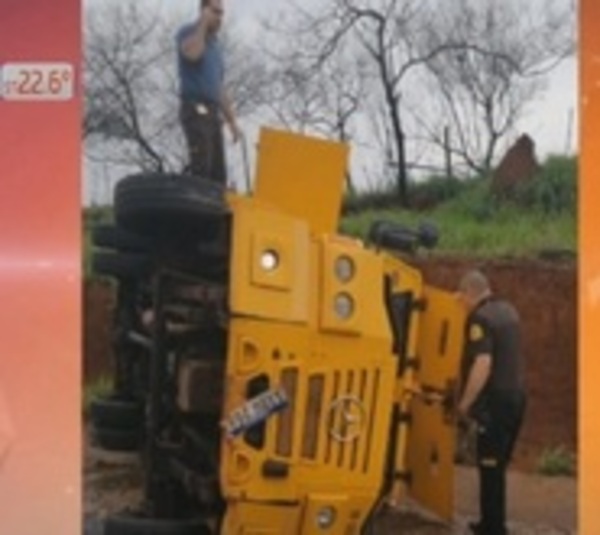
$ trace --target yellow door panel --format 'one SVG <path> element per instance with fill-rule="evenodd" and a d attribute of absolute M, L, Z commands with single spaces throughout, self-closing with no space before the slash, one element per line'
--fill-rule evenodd
<path fill-rule="evenodd" d="M 315 234 L 334 234 L 337 230 L 339 213 L 341 206 L 349 149 L 347 145 L 339 143 L 263 127 L 259 142 L 255 197 L 261 202 L 268 204 L 289 215 L 307 222 Z"/>
<path fill-rule="evenodd" d="M 420 385 L 437 389 L 445 389 L 448 385 L 448 381 L 453 381 L 457 378 L 462 353 L 465 313 L 461 305 L 453 294 L 431 287 L 425 287 L 424 294 L 426 308 L 420 319 L 418 345 L 417 353 L 420 361 L 417 376 Z"/>
<path fill-rule="evenodd" d="M 430 287 L 424 287 L 425 308 L 420 315 L 417 349 L 419 365 L 414 374 L 414 380 L 409 389 L 414 394 L 409 405 L 411 421 L 405 428 L 408 432 L 406 470 L 410 477 L 408 491 L 420 504 L 445 519 L 451 519 L 453 507 L 453 468 L 455 445 L 455 428 L 454 409 L 457 382 L 463 345 L 464 310 L 453 294 Z"/>
<path fill-rule="evenodd" d="M 447 424 L 442 406 L 438 403 L 428 405 L 422 399 L 415 397 L 411 404 L 412 419 L 408 444 L 407 460 L 408 472 L 410 476 L 408 491 L 412 498 L 428 509 L 447 521 L 452 519 L 454 505 L 453 501 L 454 489 L 453 485 L 454 473 L 454 433 L 452 427 Z"/>

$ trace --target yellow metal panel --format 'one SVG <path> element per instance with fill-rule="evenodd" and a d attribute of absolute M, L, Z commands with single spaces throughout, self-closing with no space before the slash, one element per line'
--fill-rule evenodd
<path fill-rule="evenodd" d="M 421 361 L 418 373 L 418 379 L 421 385 L 442 389 L 446 388 L 448 381 L 457 377 L 462 354 L 465 311 L 460 303 L 453 294 L 431 287 L 426 287 L 424 294 L 427 303 L 427 307 L 419 326 L 420 333 L 418 345 L 418 351 Z"/>
<path fill-rule="evenodd" d="M 273 505 L 243 502 L 233 502 L 228 505 L 227 511 L 221 531 L 221 535 L 299 535 L 299 528 L 301 520 L 301 510 L 300 505 Z"/>
<path fill-rule="evenodd" d="M 287 132 L 264 128 L 261 132 L 258 157 L 255 197 L 262 202 L 269 204 L 290 215 L 307 221 L 313 231 L 317 234 L 326 233 L 330 234 L 336 232 L 341 204 L 349 149 L 347 145 Z"/>
<path fill-rule="evenodd" d="M 427 405 L 418 398 L 414 398 L 411 405 L 412 422 L 410 428 L 410 432 L 407 462 L 411 476 L 411 483 L 409 487 L 409 493 L 418 503 L 448 521 L 452 519 L 454 507 L 454 434 L 453 429 L 445 420 L 442 407 L 438 404 Z"/>
<path fill-rule="evenodd" d="M 224 495 L 229 499 L 270 500 L 280 499 L 294 500 L 312 492 L 336 493 L 342 487 L 349 493 L 371 493 L 371 501 L 375 500 L 380 487 L 388 440 L 394 390 L 395 364 L 391 354 L 389 340 L 361 337 L 355 338 L 316 334 L 304 325 L 280 324 L 237 318 L 231 322 L 227 376 L 227 393 L 224 409 L 225 416 L 244 402 L 248 380 L 262 374 L 268 374 L 272 387 L 280 387 L 291 375 L 296 378 L 293 418 L 290 423 L 288 415 L 275 415 L 267 422 L 265 449 L 255 450 L 240 438 L 222 445 L 221 481 Z M 332 425 L 339 424 L 343 400 L 348 396 L 359 400 L 353 407 L 365 413 L 363 419 L 357 423 L 356 436 L 345 436 L 342 442 L 332 434 Z M 289 465 L 289 478 L 268 479 L 261 473 L 265 460 L 282 461 Z M 311 379 L 322 379 L 321 403 L 316 412 L 309 399 Z M 292 434 L 291 445 L 283 444 L 290 455 L 281 455 L 282 439 L 280 435 L 282 427 Z M 238 359 L 235 353 L 243 346 L 251 347 L 251 358 Z M 312 433 L 311 441 L 316 454 L 305 447 L 307 433 Z M 355 434 L 352 427 L 346 434 Z"/>
<path fill-rule="evenodd" d="M 384 261 L 383 257 L 361 247 L 359 242 L 323 236 L 322 243 L 323 249 L 321 307 L 321 328 L 326 331 L 384 338 L 390 338 L 390 328 L 385 308 L 383 284 L 383 275 Z M 341 318 L 335 311 L 335 301 L 339 295 L 351 300 L 353 310 L 350 318 Z M 336 271 L 336 264 L 341 258 L 349 262 L 353 273 L 349 280 L 340 279 Z"/>
<path fill-rule="evenodd" d="M 301 532 L 300 530 L 301 535 L 315 535 L 326 533 L 329 535 L 359 535 L 361 532 L 361 527 L 367 514 L 369 509 L 368 500 L 354 494 L 350 496 L 337 494 L 335 495 L 315 494 L 309 496 L 306 502 Z M 317 519 L 319 512 L 326 508 L 332 508 L 334 512 L 334 521 L 330 528 L 323 529 L 318 526 Z"/>
<path fill-rule="evenodd" d="M 411 403 L 412 420 L 408 442 L 407 466 L 413 480 L 409 488 L 411 496 L 424 506 L 445 519 L 451 519 L 453 510 L 453 468 L 455 445 L 455 423 L 452 410 L 437 401 L 426 405 L 421 396 L 416 396 Z M 418 341 L 418 352 L 420 364 L 415 376 L 414 390 L 451 396 L 455 395 L 456 383 L 462 352 L 464 316 L 464 311 L 453 294 L 429 287 L 425 287 L 426 310 L 421 314 Z"/>
<path fill-rule="evenodd" d="M 302 384 L 304 375 L 300 362 L 305 362 L 310 350 L 309 330 L 301 325 L 282 324 L 237 318 L 230 322 L 229 353 L 227 368 L 227 394 L 224 405 L 224 415 L 230 413 L 245 402 L 248 382 L 254 377 L 267 375 L 272 389 L 280 387 L 283 371 L 300 367 L 301 371 L 298 381 Z M 244 496 L 252 500 L 298 500 L 298 475 L 295 468 L 295 460 L 300 450 L 294 445 L 291 455 L 287 458 L 276 455 L 277 446 L 278 418 L 272 417 L 267 422 L 264 448 L 259 450 L 253 448 L 240 437 L 223 443 L 221 453 L 221 481 L 224 495 L 229 498 L 239 498 Z M 290 466 L 290 477 L 279 479 L 265 478 L 261 470 L 266 461 L 282 461 Z M 301 439 L 301 421 L 295 418 L 292 424 L 294 442 L 299 443 Z M 301 388 L 295 400 L 296 407 L 306 404 L 305 390 Z M 240 347 L 251 347 L 252 359 L 238 357 Z"/>
<path fill-rule="evenodd" d="M 234 314 L 244 315 L 289 322 L 307 322 L 309 318 L 310 236 L 307 224 L 283 214 L 265 208 L 252 202 L 244 202 L 239 199 L 234 204 L 233 248 L 231 268 L 236 277 L 232 277 L 230 289 L 230 307 Z M 275 254 L 278 265 L 273 269 L 265 269 L 261 262 L 263 254 Z"/>

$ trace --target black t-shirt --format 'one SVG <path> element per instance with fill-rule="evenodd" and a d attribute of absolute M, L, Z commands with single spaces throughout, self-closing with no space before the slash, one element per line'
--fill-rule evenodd
<path fill-rule="evenodd" d="M 487 297 L 468 316 L 466 324 L 465 341 L 465 353 L 463 373 L 468 373 L 475 359 L 484 354 L 490 355 L 492 359 L 492 367 L 491 374 L 482 395 L 494 392 L 523 390 L 523 361 L 520 345 L 521 339 L 519 314 L 514 307 L 506 301 L 493 297 Z"/>

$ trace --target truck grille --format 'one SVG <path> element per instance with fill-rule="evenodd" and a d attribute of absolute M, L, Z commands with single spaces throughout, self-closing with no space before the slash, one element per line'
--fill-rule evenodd
<path fill-rule="evenodd" d="M 281 372 L 280 381 L 281 386 L 287 393 L 290 400 L 289 408 L 277 416 L 275 447 L 276 454 L 281 457 L 290 457 L 299 456 L 300 458 L 354 472 L 368 472 L 370 467 L 373 427 L 377 409 L 377 397 L 381 376 L 380 370 L 359 369 L 313 374 L 303 377 L 297 368 L 286 368 Z M 355 428 L 350 429 L 338 410 L 331 409 L 336 405 L 340 407 L 340 400 L 348 400 L 353 410 L 361 415 Z M 303 401 L 300 395 L 300 381 L 305 381 L 306 396 Z M 331 431 L 334 427 L 337 431 L 337 439 Z M 347 440 L 340 440 L 340 435 Z"/>

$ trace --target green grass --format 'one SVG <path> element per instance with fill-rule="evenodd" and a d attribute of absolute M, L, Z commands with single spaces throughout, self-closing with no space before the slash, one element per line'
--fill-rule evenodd
<path fill-rule="evenodd" d="M 546 476 L 574 476 L 576 473 L 576 459 L 573 453 L 563 446 L 551 448 L 546 448 L 541 454 L 537 463 L 537 472 Z"/>
<path fill-rule="evenodd" d="M 570 158 L 550 157 L 537 177 L 513 193 L 512 198 L 500 201 L 490 193 L 489 180 L 473 179 L 466 181 L 459 187 L 454 185 L 436 198 L 440 201 L 434 208 L 420 212 L 395 208 L 366 210 L 343 218 L 340 227 L 340 232 L 365 239 L 373 221 L 384 219 L 400 223 L 415 228 L 420 222 L 427 221 L 434 223 L 440 231 L 440 241 L 436 253 L 489 257 L 500 256 L 522 257 L 535 255 L 544 249 L 577 251 L 576 201 L 576 161 Z M 444 189 L 438 184 L 442 179 L 435 179 L 428 185 L 422 185 L 423 190 L 430 192 Z"/>
<path fill-rule="evenodd" d="M 541 217 L 536 214 L 520 214 L 508 209 L 500 213 L 491 221 L 483 223 L 465 214 L 453 213 L 446 210 L 441 210 L 426 214 L 405 213 L 397 211 L 367 212 L 358 216 L 347 218 L 342 222 L 341 232 L 355 236 L 364 238 L 372 222 L 381 219 L 399 222 L 413 227 L 425 220 L 436 224 L 440 232 L 440 243 L 436 249 L 437 253 L 447 254 L 483 256 L 529 256 L 546 249 L 566 249 L 572 251 L 576 250 L 576 233 L 574 217 L 563 215 L 550 219 Z"/>
<path fill-rule="evenodd" d="M 83 409 L 84 415 L 87 415 L 91 402 L 93 399 L 107 395 L 112 391 L 113 381 L 111 377 L 107 376 L 103 376 L 90 383 L 84 385 L 83 398 Z"/>
<path fill-rule="evenodd" d="M 91 230 L 95 225 L 112 222 L 113 216 L 111 207 L 98 207 L 83 210 L 83 256 L 82 260 L 83 264 L 83 272 L 86 280 L 90 278 L 94 277 L 91 267 L 91 259 L 93 246 L 91 236 Z"/>

